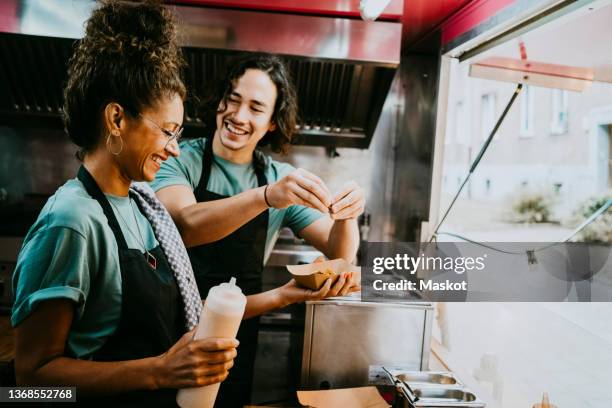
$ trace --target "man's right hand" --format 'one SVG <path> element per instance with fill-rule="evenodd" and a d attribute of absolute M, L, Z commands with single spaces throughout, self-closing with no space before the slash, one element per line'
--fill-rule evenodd
<path fill-rule="evenodd" d="M 269 185 L 267 189 L 266 195 L 268 202 L 272 207 L 281 209 L 286 208 L 292 205 L 304 205 L 318 210 L 324 213 L 329 213 L 329 207 L 332 203 L 332 194 L 322 180 L 317 176 L 303 169 L 296 169 L 291 173 L 274 183 Z"/>
<path fill-rule="evenodd" d="M 229 373 L 229 369 L 233 366 L 233 360 L 237 355 L 236 347 L 240 344 L 236 339 L 228 338 L 209 338 L 198 340 L 193 340 L 195 329 L 183 335 L 166 353 L 158 357 L 155 376 L 157 388 L 177 388 L 198 387 L 224 381 Z"/>
<path fill-rule="evenodd" d="M 291 304 L 302 302 L 309 300 L 320 300 L 328 297 L 343 296 L 356 291 L 360 291 L 361 287 L 357 284 L 354 278 L 354 272 L 343 272 L 332 286 L 332 278 L 327 279 L 323 285 L 319 290 L 312 290 L 299 286 L 293 278 L 286 284 L 277 289 L 281 299 L 281 304 L 283 307 Z"/>

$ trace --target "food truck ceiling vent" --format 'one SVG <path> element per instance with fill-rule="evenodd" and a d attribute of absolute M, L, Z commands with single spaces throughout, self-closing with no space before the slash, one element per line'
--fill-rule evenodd
<path fill-rule="evenodd" d="M 297 89 L 299 104 L 298 144 L 338 147 L 368 148 L 399 62 L 401 24 L 392 22 L 369 22 L 336 18 L 173 6 L 179 18 L 183 50 L 188 64 L 185 74 L 185 83 L 191 94 L 203 100 L 217 79 L 224 76 L 231 59 L 242 52 L 268 52 L 282 55 L 288 63 Z M 13 14 L 14 24 L 0 24 L 0 53 L 2 59 L 0 73 L 0 124 L 7 126 L 37 126 L 61 129 L 62 89 L 66 80 L 66 66 L 75 39 L 79 38 L 87 13 L 81 11 L 68 20 L 65 14 L 74 8 L 45 8 L 47 15 L 33 4 L 28 14 Z M 190 98 L 185 105 L 185 136 L 201 136 L 204 124 L 202 114 Z"/>

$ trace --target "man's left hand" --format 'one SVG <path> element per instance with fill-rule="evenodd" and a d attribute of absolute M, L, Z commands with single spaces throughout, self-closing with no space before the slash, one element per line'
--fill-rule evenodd
<path fill-rule="evenodd" d="M 332 204 L 330 207 L 330 214 L 332 219 L 337 220 L 355 219 L 364 212 L 365 204 L 365 194 L 362 188 L 354 181 L 349 181 L 343 186 L 339 192 L 334 195 Z"/>

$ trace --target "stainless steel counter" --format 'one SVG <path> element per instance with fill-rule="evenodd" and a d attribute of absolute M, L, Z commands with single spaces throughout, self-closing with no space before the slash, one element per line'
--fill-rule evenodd
<path fill-rule="evenodd" d="M 301 384 L 304 389 L 321 389 L 364 386 L 368 385 L 368 369 L 373 365 L 400 366 L 417 370 L 426 370 L 429 364 L 430 344 L 433 315 L 432 304 L 423 302 L 387 303 L 361 302 L 357 293 L 352 296 L 309 302 L 306 307 L 306 315 Z"/>

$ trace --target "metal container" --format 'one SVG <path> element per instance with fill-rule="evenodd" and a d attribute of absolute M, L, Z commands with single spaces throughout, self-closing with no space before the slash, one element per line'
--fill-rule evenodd
<path fill-rule="evenodd" d="M 390 370 L 396 379 L 400 381 L 406 382 L 412 385 L 441 385 L 460 386 L 462 385 L 455 377 L 453 373 L 449 372 L 418 371 L 400 371 Z"/>
<path fill-rule="evenodd" d="M 307 302 L 302 367 L 301 384 L 303 389 L 325 389 L 364 386 L 368 385 L 368 371 L 370 366 L 375 365 L 402 366 L 413 370 L 422 370 L 428 368 L 433 314 L 432 304 L 423 302 L 401 303 L 387 303 L 361 302 L 358 295 Z"/>
<path fill-rule="evenodd" d="M 405 408 L 484 408 L 487 404 L 478 398 L 473 392 L 461 384 L 451 372 L 408 371 L 381 367 L 386 374 L 389 381 L 394 384 L 403 397 L 396 401 L 394 406 Z M 379 368 L 375 367 L 370 369 L 370 377 L 379 378 Z"/>
<path fill-rule="evenodd" d="M 420 388 L 413 388 L 414 394 L 420 399 L 414 403 L 414 407 L 480 407 L 484 407 L 484 404 L 480 402 L 474 393 L 464 388 L 445 388 L 439 387 L 428 386 Z"/>
<path fill-rule="evenodd" d="M 457 388 L 452 387 L 424 385 L 419 387 L 416 386 L 412 388 L 405 387 L 406 383 L 400 389 L 404 398 L 396 400 L 396 406 L 404 408 L 486 408 L 486 403 L 478 398 L 474 393 L 464 387 Z"/>

